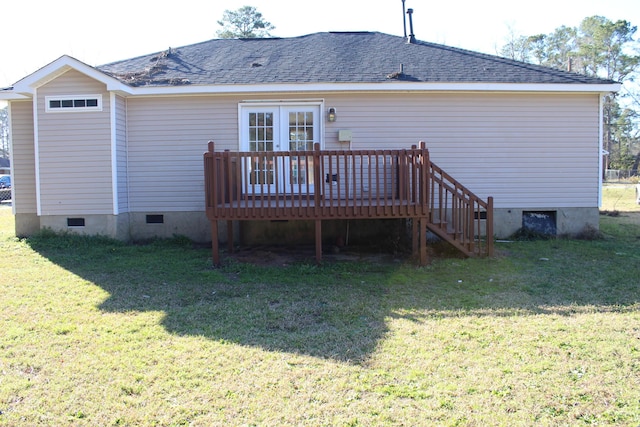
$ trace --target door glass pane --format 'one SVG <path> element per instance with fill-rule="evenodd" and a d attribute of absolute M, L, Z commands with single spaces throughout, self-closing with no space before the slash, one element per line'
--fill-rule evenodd
<path fill-rule="evenodd" d="M 249 127 L 248 131 L 249 139 L 249 151 L 273 151 L 273 137 L 274 133 L 273 124 L 273 113 L 257 112 L 253 112 L 249 114 Z"/>
<path fill-rule="evenodd" d="M 242 133 L 241 149 L 252 152 L 243 165 L 244 176 L 243 182 L 247 191 L 255 194 L 271 192 L 314 192 L 314 182 L 313 155 L 302 155 L 300 151 L 313 151 L 315 141 L 319 142 L 320 136 L 319 132 L 321 123 L 315 123 L 319 116 L 319 107 L 306 105 L 286 105 L 282 106 L 259 106 L 242 110 L 244 119 Z M 281 150 L 289 152 L 285 155 L 277 152 Z"/>
<path fill-rule="evenodd" d="M 274 180 L 273 159 L 268 157 L 262 156 L 256 156 L 251 159 L 250 169 L 251 171 L 249 184 L 273 184 Z"/>
<path fill-rule="evenodd" d="M 314 141 L 313 140 L 314 129 L 313 114 L 312 112 L 289 112 L 289 151 L 312 150 Z"/>
<path fill-rule="evenodd" d="M 313 156 L 292 156 L 290 159 L 290 178 L 292 183 L 296 185 L 313 185 L 314 181 L 313 170 Z"/>
<path fill-rule="evenodd" d="M 271 152 L 274 148 L 273 112 L 249 112 L 249 127 L 248 131 L 249 139 L 249 151 L 264 152 Z M 249 165 L 250 172 L 249 175 L 249 183 L 254 185 L 263 184 L 272 184 L 275 182 L 274 165 L 273 158 L 269 156 L 259 155 L 251 158 Z"/>
<path fill-rule="evenodd" d="M 314 125 L 312 112 L 289 112 L 288 123 L 289 151 L 313 150 L 313 145 Z M 295 185 L 313 185 L 313 158 L 310 156 L 292 156 L 290 159 L 290 180 Z"/>

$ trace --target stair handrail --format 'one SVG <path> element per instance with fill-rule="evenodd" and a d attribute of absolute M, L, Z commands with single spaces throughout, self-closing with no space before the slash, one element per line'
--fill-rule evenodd
<path fill-rule="evenodd" d="M 468 256 L 480 255 L 485 256 L 493 256 L 493 197 L 489 197 L 485 201 L 429 159 L 428 168 L 428 177 L 430 198 L 429 203 L 431 215 L 427 224 L 428 229 L 460 250 Z M 482 221 L 484 221 L 484 233 L 482 233 Z"/>

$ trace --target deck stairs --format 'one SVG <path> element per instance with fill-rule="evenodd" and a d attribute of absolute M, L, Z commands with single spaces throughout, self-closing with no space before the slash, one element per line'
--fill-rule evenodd
<path fill-rule="evenodd" d="M 321 150 L 319 144 L 314 145 L 313 150 L 277 152 L 246 152 L 216 151 L 214 143 L 209 141 L 209 149 L 204 155 L 206 213 L 212 225 L 212 248 L 214 264 L 219 262 L 218 239 L 218 221 L 227 221 L 227 241 L 232 252 L 232 221 L 277 220 L 315 220 L 316 260 L 320 262 L 322 254 L 322 221 L 341 219 L 410 219 L 412 226 L 412 250 L 423 266 L 427 261 L 427 229 L 467 256 L 493 256 L 493 198 L 483 200 L 431 161 L 424 142 L 406 149 L 362 150 Z"/>

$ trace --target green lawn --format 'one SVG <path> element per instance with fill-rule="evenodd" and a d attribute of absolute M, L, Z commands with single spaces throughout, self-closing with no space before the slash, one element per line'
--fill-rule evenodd
<path fill-rule="evenodd" d="M 600 216 L 604 239 L 591 241 L 562 240 L 497 243 L 495 259 L 434 259 L 430 266 L 419 269 L 409 262 L 327 262 L 321 266 L 297 262 L 279 266 L 249 265 L 225 256 L 222 269 L 210 268 L 210 251 L 180 239 L 135 246 L 98 238 L 40 236 L 28 239 L 15 239 L 10 208 L 0 206 L 0 426 L 134 426 L 297 425 L 324 426 L 501 425 L 508 426 L 640 425 L 640 209 L 632 204 L 617 216 Z M 605 189 L 605 206 L 612 201 L 612 189 Z"/>
<path fill-rule="evenodd" d="M 635 194 L 636 184 L 612 184 L 604 186 L 603 191 L 602 210 L 611 211 L 640 212 L 640 207 L 636 202 L 636 198 Z"/>

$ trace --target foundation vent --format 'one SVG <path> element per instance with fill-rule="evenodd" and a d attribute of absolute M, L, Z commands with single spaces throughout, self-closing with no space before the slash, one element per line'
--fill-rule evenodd
<path fill-rule="evenodd" d="M 67 226 L 70 227 L 84 227 L 85 225 L 85 218 L 67 218 Z"/>
<path fill-rule="evenodd" d="M 149 224 L 163 224 L 164 222 L 164 215 L 158 214 L 154 214 L 150 215 L 146 215 L 146 223 Z"/>

